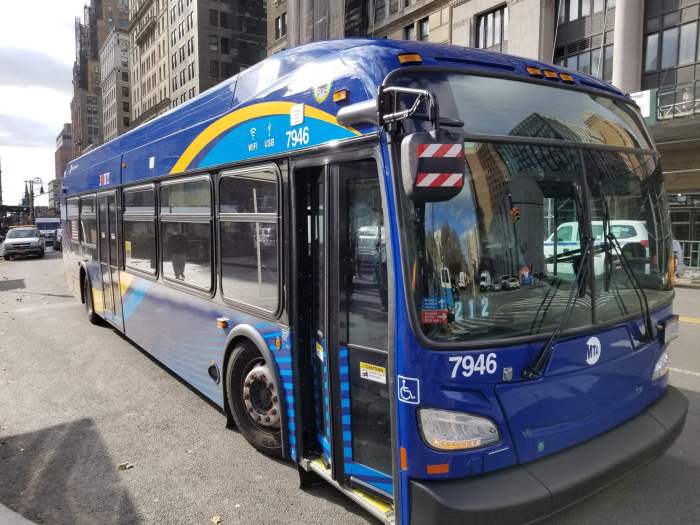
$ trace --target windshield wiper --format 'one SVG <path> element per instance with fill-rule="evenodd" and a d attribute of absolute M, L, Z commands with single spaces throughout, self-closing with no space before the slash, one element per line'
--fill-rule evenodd
<path fill-rule="evenodd" d="M 523 377 L 527 379 L 535 379 L 541 376 L 548 363 L 552 353 L 554 346 L 560 338 L 564 328 L 568 324 L 575 307 L 577 299 L 584 284 L 584 280 L 588 273 L 588 269 L 591 258 L 592 246 L 592 240 L 589 236 L 582 237 L 581 260 L 576 278 L 572 284 L 571 290 L 561 318 L 555 329 L 532 363 L 523 370 Z"/>
<path fill-rule="evenodd" d="M 644 317 L 645 331 L 645 338 L 650 341 L 653 337 L 653 325 L 647 297 L 635 274 L 630 262 L 625 254 L 619 241 L 610 228 L 610 221 L 609 210 L 607 202 L 607 197 L 599 182 L 598 189 L 603 209 L 603 230 L 605 237 L 606 261 L 608 256 L 607 251 L 608 242 L 616 250 L 619 255 L 622 266 L 630 281 L 637 297 Z M 610 279 L 608 272 L 612 273 L 612 261 L 609 266 L 606 263 L 605 274 L 605 283 L 606 291 L 608 290 Z"/>
<path fill-rule="evenodd" d="M 582 286 L 586 287 L 584 278 L 588 275 L 588 267 L 592 257 L 593 241 L 590 231 L 583 230 L 579 252 L 580 256 L 580 263 L 565 306 L 561 319 L 545 344 L 530 365 L 523 370 L 523 377 L 527 379 L 535 379 L 541 376 L 548 363 L 555 345 L 559 339 L 565 327 L 568 323 L 575 308 L 576 301 L 581 292 Z M 583 225 L 590 224 L 579 187 L 574 186 L 574 199 Z"/>

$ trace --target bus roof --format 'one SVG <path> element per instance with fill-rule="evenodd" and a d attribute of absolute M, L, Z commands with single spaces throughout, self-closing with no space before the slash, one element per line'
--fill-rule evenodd
<path fill-rule="evenodd" d="M 397 41 L 382 39 L 345 39 L 307 44 L 274 55 L 158 117 L 86 153 L 68 164 L 63 183 L 66 196 L 155 178 L 160 176 L 198 170 L 239 160 L 270 156 L 331 141 L 351 138 L 376 131 L 370 124 L 348 129 L 338 124 L 335 117 L 340 107 L 374 98 L 377 88 L 391 71 L 402 67 L 398 55 L 415 53 L 421 56 L 423 66 L 439 66 L 485 73 L 498 73 L 532 79 L 526 68 L 531 66 L 569 73 L 579 86 L 604 94 L 625 95 L 611 85 L 598 79 L 532 60 L 477 49 L 412 41 Z M 334 103 L 332 93 L 347 89 L 347 99 Z M 552 80 L 542 79 L 542 83 L 551 84 Z"/>

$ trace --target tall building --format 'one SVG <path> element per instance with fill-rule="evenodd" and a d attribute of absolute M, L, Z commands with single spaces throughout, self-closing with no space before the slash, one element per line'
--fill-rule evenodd
<path fill-rule="evenodd" d="M 101 96 L 103 132 L 105 142 L 117 137 L 129 128 L 130 121 L 129 44 L 128 32 L 115 28 L 108 35 L 100 50 Z"/>
<path fill-rule="evenodd" d="M 55 164 L 55 177 L 53 187 L 53 196 L 54 208 L 58 210 L 61 185 L 65 170 L 67 165 L 73 157 L 73 144 L 72 127 L 71 123 L 65 123 L 62 130 L 59 133 L 56 139 Z M 51 190 L 50 193 L 50 201 L 51 199 Z"/>
<path fill-rule="evenodd" d="M 368 36 L 370 22 L 369 9 L 371 2 L 367 0 L 266 0 L 268 13 L 267 30 L 268 56 L 285 49 L 310 42 L 335 38 Z"/>
<path fill-rule="evenodd" d="M 131 0 L 129 33 L 132 87 L 132 125 L 138 125 L 184 102 L 264 58 L 266 45 L 266 4 L 255 0 Z"/>
<path fill-rule="evenodd" d="M 71 102 L 71 113 L 73 137 L 73 157 L 78 156 L 88 148 L 103 143 L 103 130 L 101 100 L 101 81 L 99 51 L 112 28 L 126 29 L 128 25 L 128 0 L 90 0 L 90 4 L 84 7 L 83 19 L 76 18 L 75 23 L 76 55 L 73 70 L 73 98 Z"/>

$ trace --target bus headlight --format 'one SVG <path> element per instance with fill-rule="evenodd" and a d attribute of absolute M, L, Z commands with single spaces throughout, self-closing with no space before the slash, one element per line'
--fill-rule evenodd
<path fill-rule="evenodd" d="M 656 363 L 652 376 L 652 381 L 655 381 L 661 378 L 667 374 L 669 370 L 669 359 L 668 352 L 664 351 L 659 358 Z"/>
<path fill-rule="evenodd" d="M 496 442 L 500 439 L 499 433 L 495 423 L 486 418 L 465 413 L 423 408 L 418 413 L 420 430 L 424 441 L 433 448 L 441 450 L 457 450 L 478 448 Z"/>

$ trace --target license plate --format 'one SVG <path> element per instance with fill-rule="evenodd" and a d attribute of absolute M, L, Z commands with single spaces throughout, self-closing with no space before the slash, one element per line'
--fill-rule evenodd
<path fill-rule="evenodd" d="M 660 333 L 661 337 L 661 344 L 667 344 L 678 337 L 679 333 L 679 318 L 676 314 L 668 317 L 661 322 L 661 329 Z"/>

